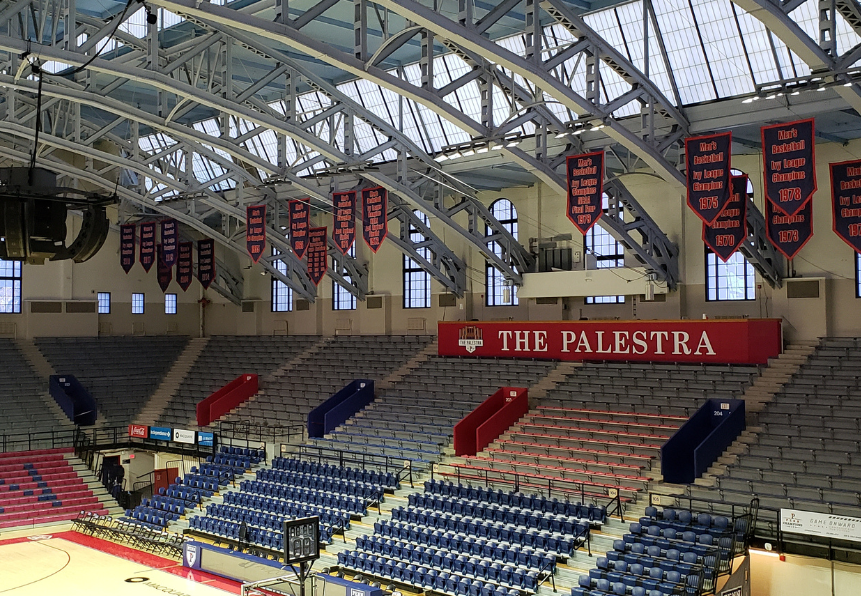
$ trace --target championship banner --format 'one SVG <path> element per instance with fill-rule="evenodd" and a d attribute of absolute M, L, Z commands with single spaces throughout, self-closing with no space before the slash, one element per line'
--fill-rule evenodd
<path fill-rule="evenodd" d="M 575 156 L 569 156 L 566 160 L 567 182 L 568 187 L 567 200 L 567 216 L 584 236 L 603 214 L 603 187 L 604 165 L 604 151 L 599 151 Z"/>
<path fill-rule="evenodd" d="M 177 273 L 176 277 L 178 285 L 182 288 L 183 291 L 187 291 L 191 284 L 193 279 L 193 259 L 192 252 L 193 242 L 185 242 L 179 244 L 177 266 Z"/>
<path fill-rule="evenodd" d="M 344 254 L 347 254 L 355 241 L 355 213 L 356 191 L 347 191 L 349 192 L 333 193 L 333 200 L 334 211 L 333 222 L 333 240 L 338 249 Z"/>
<path fill-rule="evenodd" d="M 780 527 L 783 532 L 810 535 L 849 541 L 861 542 L 861 518 L 843 516 L 789 509 L 780 509 Z"/>
<path fill-rule="evenodd" d="M 438 354 L 444 356 L 581 361 L 622 361 L 745 364 L 764 364 L 782 352 L 781 319 L 737 319 L 733 320 L 600 321 L 438 322 Z"/>
<path fill-rule="evenodd" d="M 154 221 L 140 224 L 140 262 L 147 273 L 156 261 L 156 225 Z"/>
<path fill-rule="evenodd" d="M 766 211 L 765 215 L 767 236 L 773 246 L 788 259 L 792 260 L 803 247 L 813 236 L 813 225 L 812 220 L 813 216 L 812 201 L 808 201 L 799 212 L 793 215 L 787 215 L 781 212 L 769 201 L 765 201 Z"/>
<path fill-rule="evenodd" d="M 169 267 L 173 267 L 177 263 L 178 240 L 178 228 L 176 220 L 171 219 L 161 221 L 161 241 L 164 263 Z"/>
<path fill-rule="evenodd" d="M 264 251 L 266 242 L 266 205 L 247 206 L 246 231 L 246 242 L 247 250 L 254 263 L 258 262 Z"/>
<path fill-rule="evenodd" d="M 731 132 L 685 139 L 685 151 L 687 182 L 687 202 L 692 211 L 706 224 L 710 224 L 716 220 L 730 200 Z"/>
<path fill-rule="evenodd" d="M 128 274 L 134 264 L 135 260 L 136 246 L 135 247 L 136 224 L 125 224 L 120 226 L 120 260 L 122 269 Z"/>
<path fill-rule="evenodd" d="M 765 193 L 767 201 L 771 202 L 779 211 L 787 215 L 793 215 L 799 212 L 812 196 L 817 189 L 814 158 L 814 119 L 808 119 L 761 128 L 763 155 Z"/>
<path fill-rule="evenodd" d="M 157 249 L 157 280 L 160 288 L 161 288 L 164 294 L 172 281 L 172 268 L 165 263 L 164 259 L 163 244 L 158 244 Z"/>
<path fill-rule="evenodd" d="M 861 160 L 854 160 L 845 162 L 830 164 L 832 195 L 833 219 L 833 229 L 836 234 L 857 252 L 861 253 Z"/>
<path fill-rule="evenodd" d="M 309 276 L 315 285 L 318 285 L 325 275 L 328 268 L 327 227 L 319 227 L 309 229 L 309 238 L 307 254 L 307 268 Z"/>
<path fill-rule="evenodd" d="M 291 248 L 298 259 L 302 259 L 306 253 L 308 242 L 308 236 L 310 225 L 310 208 L 309 199 L 289 200 L 290 240 Z"/>
<path fill-rule="evenodd" d="M 214 239 L 198 240 L 198 278 L 204 289 L 208 289 L 215 278 Z"/>
<path fill-rule="evenodd" d="M 387 189 L 380 187 L 362 189 L 361 193 L 362 199 L 362 217 L 363 237 L 366 243 L 374 253 L 378 251 L 387 235 Z"/>
<path fill-rule="evenodd" d="M 731 190 L 730 199 L 722 212 L 711 225 L 703 223 L 703 242 L 725 263 L 736 251 L 747 237 L 747 224 L 746 220 L 748 200 L 747 195 L 748 176 L 732 176 L 730 184 Z"/>

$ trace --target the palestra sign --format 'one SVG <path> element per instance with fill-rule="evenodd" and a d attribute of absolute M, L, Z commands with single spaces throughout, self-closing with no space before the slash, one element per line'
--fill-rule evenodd
<path fill-rule="evenodd" d="M 439 322 L 439 355 L 459 356 L 546 359 L 570 361 L 637 361 L 763 364 L 780 353 L 782 344 L 780 319 L 740 319 L 735 320 L 621 321 L 483 322 Z"/>

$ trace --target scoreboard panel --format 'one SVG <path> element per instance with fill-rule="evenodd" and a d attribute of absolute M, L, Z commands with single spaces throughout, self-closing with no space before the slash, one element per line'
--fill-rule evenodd
<path fill-rule="evenodd" d="M 319 559 L 319 516 L 283 521 L 284 534 L 285 564 L 290 564 Z"/>

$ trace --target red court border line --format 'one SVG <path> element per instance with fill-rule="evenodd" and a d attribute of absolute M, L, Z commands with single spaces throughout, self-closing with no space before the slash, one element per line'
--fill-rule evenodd
<path fill-rule="evenodd" d="M 184 578 L 237 595 L 241 594 L 241 583 L 202 571 L 185 568 L 179 562 L 94 537 L 71 531 L 53 533 L 47 531 L 32 536 L 41 535 L 64 540 L 139 564 L 146 566 L 152 569 L 168 573 Z M 30 537 L 19 537 L 0 541 L 0 546 L 30 542 Z"/>

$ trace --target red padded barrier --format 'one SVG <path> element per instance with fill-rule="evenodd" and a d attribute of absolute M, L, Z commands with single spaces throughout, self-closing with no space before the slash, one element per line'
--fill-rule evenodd
<path fill-rule="evenodd" d="M 454 426 L 454 446 L 456 455 L 475 455 L 504 432 L 508 427 L 525 414 L 528 409 L 528 394 L 525 388 L 502 387 L 489 397 L 458 423 Z"/>
<path fill-rule="evenodd" d="M 245 401 L 258 391 L 258 374 L 243 374 L 238 377 L 208 397 L 197 404 L 196 409 L 197 424 L 202 427 L 208 425 Z"/>

